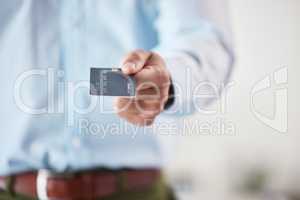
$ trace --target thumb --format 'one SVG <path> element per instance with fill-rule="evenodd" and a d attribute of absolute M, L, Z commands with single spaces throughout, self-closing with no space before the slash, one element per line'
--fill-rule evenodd
<path fill-rule="evenodd" d="M 135 74 L 140 71 L 141 71 L 144 66 L 148 60 L 151 56 L 152 55 L 151 52 L 142 50 L 137 50 L 130 53 L 126 56 L 125 57 L 122 62 L 122 70 L 125 74 L 132 75 L 130 74 Z"/>

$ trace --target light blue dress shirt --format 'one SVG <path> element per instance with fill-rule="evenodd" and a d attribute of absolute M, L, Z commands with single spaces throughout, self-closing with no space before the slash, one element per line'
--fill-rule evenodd
<path fill-rule="evenodd" d="M 202 81 L 211 81 L 215 83 L 227 82 L 231 70 L 232 58 L 230 47 L 220 31 L 207 21 L 199 9 L 201 0 L 32 0 L 8 0 L 2 2 L 0 8 L 0 86 L 1 90 L 0 111 L 1 130 L 0 135 L 0 175 L 12 174 L 23 171 L 45 169 L 56 171 L 77 170 L 98 167 L 118 168 L 125 167 L 135 168 L 152 167 L 160 168 L 163 164 L 164 143 L 160 139 L 160 129 L 139 127 L 130 124 L 121 119 L 113 112 L 113 97 L 90 97 L 89 92 L 89 71 L 91 67 L 118 67 L 122 57 L 131 50 L 142 49 L 155 51 L 162 55 L 166 62 L 175 84 L 176 101 L 168 113 L 163 113 L 154 124 L 165 123 L 178 125 L 179 118 L 173 117 L 191 113 L 196 109 L 189 90 Z M 200 102 L 203 106 L 212 99 L 207 99 Z M 179 125 L 174 132 L 181 132 Z M 168 136 L 165 141 L 171 140 Z"/>

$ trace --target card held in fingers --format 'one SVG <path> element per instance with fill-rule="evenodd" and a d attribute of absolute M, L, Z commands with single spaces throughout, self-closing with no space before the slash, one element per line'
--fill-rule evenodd
<path fill-rule="evenodd" d="M 103 96 L 135 96 L 135 91 L 136 85 L 135 81 L 132 76 L 126 75 L 118 68 L 91 68 L 90 75 L 90 95 Z"/>

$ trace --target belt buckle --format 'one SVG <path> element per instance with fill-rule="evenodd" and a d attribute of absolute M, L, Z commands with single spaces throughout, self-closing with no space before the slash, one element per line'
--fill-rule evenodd
<path fill-rule="evenodd" d="M 72 173 L 63 173 L 61 174 L 52 172 L 48 170 L 42 169 L 43 170 L 39 170 L 37 176 L 37 185 L 36 183 L 37 191 L 37 196 L 39 200 L 52 200 L 48 197 L 47 190 L 47 182 L 49 178 L 73 178 L 74 176 L 74 174 Z"/>
<path fill-rule="evenodd" d="M 50 171 L 46 170 L 39 170 L 37 176 L 37 196 L 39 200 L 50 200 L 50 199 L 47 194 L 47 184 L 48 178 L 53 176 L 53 175 Z"/>

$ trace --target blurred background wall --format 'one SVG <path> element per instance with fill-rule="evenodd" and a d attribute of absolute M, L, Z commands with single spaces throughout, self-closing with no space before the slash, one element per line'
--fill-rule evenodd
<path fill-rule="evenodd" d="M 181 143 L 177 147 L 176 158 L 168 166 L 170 179 L 182 199 L 300 199 L 300 122 L 298 122 L 300 111 L 300 89 L 300 0 L 229 0 L 229 13 L 233 34 L 233 39 L 236 51 L 237 61 L 232 79 L 233 85 L 228 89 L 225 110 L 219 109 L 218 102 L 210 109 L 217 109 L 219 113 L 212 115 L 203 115 L 199 114 L 188 119 L 192 121 L 197 119 L 212 124 L 222 120 L 225 127 L 229 124 L 234 126 L 234 134 L 192 134 L 180 138 Z M 251 92 L 265 77 L 269 77 L 270 86 L 254 96 Z M 287 103 L 287 128 L 285 132 L 285 105 L 283 99 L 276 98 L 277 91 L 286 91 L 286 88 L 288 92 Z M 219 6 L 225 5 L 223 0 L 213 0 L 212 4 Z M 272 121 L 275 117 L 279 119 L 272 128 Z M 262 118 L 269 118 L 271 122 L 267 122 Z M 255 105 L 251 105 L 251 96 Z M 288 84 L 284 82 L 287 77 Z"/>

